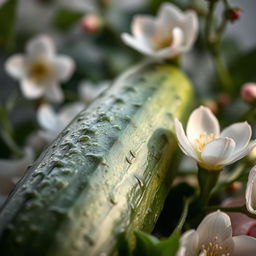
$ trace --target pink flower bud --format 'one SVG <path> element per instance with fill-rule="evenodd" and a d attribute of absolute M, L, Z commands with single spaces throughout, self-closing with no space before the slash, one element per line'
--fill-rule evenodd
<path fill-rule="evenodd" d="M 247 83 L 243 85 L 241 89 L 240 94 L 243 100 L 249 103 L 255 102 L 256 100 L 256 84 L 254 83 Z"/>
<path fill-rule="evenodd" d="M 93 14 L 87 14 L 89 15 L 85 15 L 81 20 L 81 27 L 85 32 L 94 33 L 99 31 L 102 27 L 102 22 L 101 18 L 97 15 Z"/>
<path fill-rule="evenodd" d="M 241 15 L 241 9 L 237 7 L 227 10 L 226 15 L 227 19 L 228 19 L 232 22 L 233 22 L 239 19 Z"/>

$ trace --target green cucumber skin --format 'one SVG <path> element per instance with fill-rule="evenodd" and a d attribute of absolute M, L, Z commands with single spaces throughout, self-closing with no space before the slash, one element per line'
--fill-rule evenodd
<path fill-rule="evenodd" d="M 149 64 L 137 67 L 127 72 L 116 81 L 114 85 L 85 110 L 80 113 L 49 147 L 45 150 L 19 183 L 0 212 L 0 255 L 5 256 L 105 256 L 114 254 L 119 234 L 126 230 L 129 236 L 134 229 L 150 230 L 154 225 L 162 208 L 164 200 L 168 192 L 173 174 L 169 169 L 171 162 L 171 156 L 176 148 L 176 143 L 171 131 L 173 131 L 173 116 L 183 119 L 188 113 L 193 97 L 192 87 L 186 77 L 177 68 L 161 64 Z"/>

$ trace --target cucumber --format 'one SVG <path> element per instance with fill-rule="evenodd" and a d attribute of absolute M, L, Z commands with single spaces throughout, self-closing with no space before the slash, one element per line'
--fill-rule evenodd
<path fill-rule="evenodd" d="M 183 119 L 189 111 L 193 96 L 192 88 L 189 81 L 177 68 L 162 64 L 144 64 L 127 72 L 118 79 L 110 89 L 106 91 L 86 109 L 82 111 L 45 151 L 41 155 L 17 185 L 0 211 L 0 256 L 106 256 L 115 254 L 119 235 L 126 230 L 129 237 L 136 228 L 148 231 L 152 229 L 162 208 L 164 200 L 167 195 L 175 170 L 170 170 L 171 159 L 177 144 L 172 133 L 173 129 L 173 116 Z"/>

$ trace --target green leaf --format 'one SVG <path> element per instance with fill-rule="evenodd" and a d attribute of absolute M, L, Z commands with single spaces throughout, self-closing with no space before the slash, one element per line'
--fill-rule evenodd
<path fill-rule="evenodd" d="M 133 256 L 156 256 L 158 255 L 156 246 L 159 242 L 159 240 L 155 237 L 141 231 L 137 231 L 135 232 L 136 240 L 136 247 L 133 253 Z"/>
<path fill-rule="evenodd" d="M 157 247 L 158 255 L 161 256 L 175 256 L 177 251 L 179 248 L 179 240 L 180 236 L 178 232 L 174 232 L 168 239 L 163 240 L 158 243 L 156 247 Z"/>
<path fill-rule="evenodd" d="M 9 49 L 10 51 L 13 46 L 14 31 L 15 21 L 16 10 L 17 0 L 8 0 L 0 9 L 0 29 L 1 33 L 0 40 L 0 47 L 8 51 Z"/>
<path fill-rule="evenodd" d="M 136 239 L 136 247 L 133 253 L 133 256 L 175 256 L 177 251 L 179 247 L 179 237 L 180 237 L 178 232 L 175 232 L 168 238 L 160 241 L 155 237 L 146 233 L 140 231 L 136 231 L 135 233 Z"/>
<path fill-rule="evenodd" d="M 57 14 L 54 21 L 55 26 L 59 28 L 59 29 L 66 30 L 70 28 L 70 27 L 76 23 L 84 16 L 84 12 L 76 12 L 64 9 L 61 9 Z"/>

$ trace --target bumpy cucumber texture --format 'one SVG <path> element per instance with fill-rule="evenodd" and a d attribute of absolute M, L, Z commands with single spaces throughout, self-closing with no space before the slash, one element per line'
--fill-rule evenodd
<path fill-rule="evenodd" d="M 126 231 L 127 236 L 131 235 L 135 229 L 151 231 L 161 210 L 175 170 L 170 168 L 173 153 L 177 144 L 173 136 L 173 117 L 183 118 L 188 114 L 193 94 L 189 81 L 177 68 L 161 64 L 149 64 L 136 67 L 122 75 L 119 79 L 92 104 L 78 115 L 71 123 L 41 155 L 18 184 L 1 210 L 0 215 L 0 256 L 105 256 L 115 254 L 118 240 L 120 233 Z"/>

